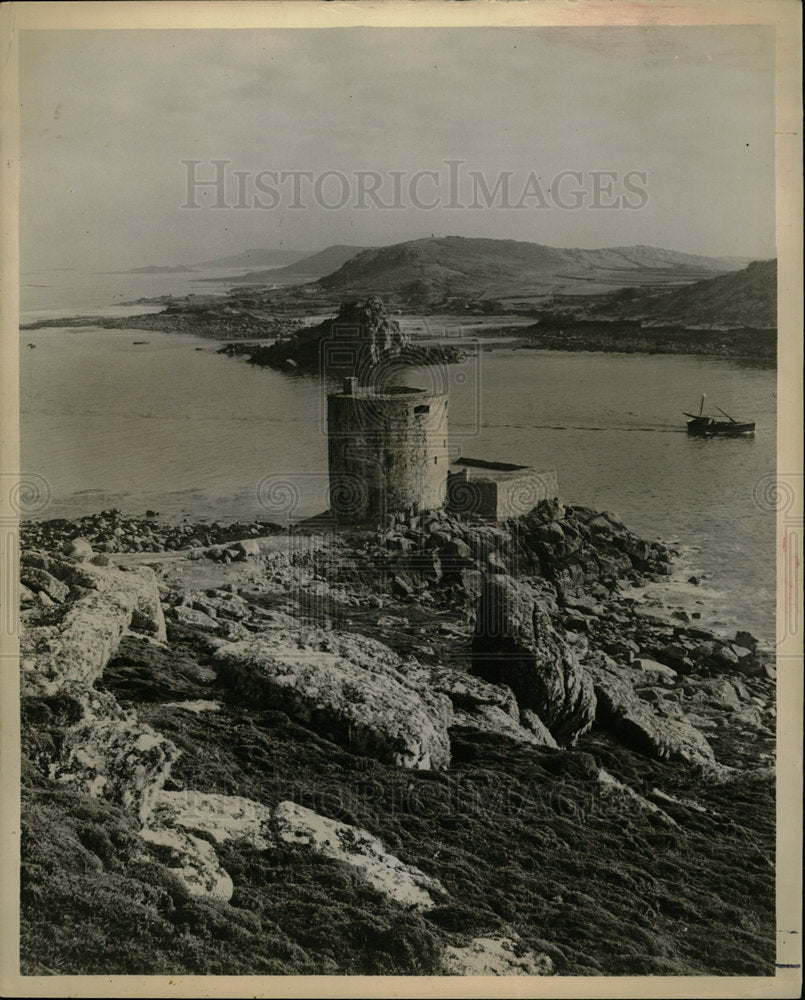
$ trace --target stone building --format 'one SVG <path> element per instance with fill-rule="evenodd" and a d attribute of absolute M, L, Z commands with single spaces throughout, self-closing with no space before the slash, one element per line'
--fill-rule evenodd
<path fill-rule="evenodd" d="M 448 475 L 447 507 L 450 512 L 466 516 L 498 520 L 517 517 L 527 513 L 542 500 L 556 498 L 558 494 L 558 479 L 555 471 L 537 471 L 531 467 L 469 458 L 460 458 L 451 464 Z"/>
<path fill-rule="evenodd" d="M 360 387 L 357 378 L 345 378 L 342 392 L 328 395 L 328 443 L 331 511 L 337 519 L 353 523 L 382 521 L 390 514 L 413 513 L 443 507 L 446 499 L 448 464 L 448 396 L 406 386 Z"/>

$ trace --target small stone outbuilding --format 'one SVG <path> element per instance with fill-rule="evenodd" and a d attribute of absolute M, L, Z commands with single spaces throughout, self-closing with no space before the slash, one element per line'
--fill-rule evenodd
<path fill-rule="evenodd" d="M 558 479 L 555 471 L 540 471 L 528 466 L 466 458 L 460 458 L 452 463 L 448 472 L 447 493 L 447 508 L 450 512 L 470 517 L 477 517 L 498 520 L 517 517 L 526 514 L 541 501 L 558 497 Z"/>

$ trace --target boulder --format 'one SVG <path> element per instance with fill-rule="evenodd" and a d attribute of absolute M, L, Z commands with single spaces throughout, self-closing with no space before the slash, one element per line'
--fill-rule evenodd
<path fill-rule="evenodd" d="M 461 671 L 436 666 L 425 679 L 432 690 L 445 694 L 449 697 L 453 706 L 453 720 L 451 725 L 496 734 L 502 737 L 534 745 L 556 745 L 548 733 L 550 744 L 546 743 L 544 734 L 520 726 L 520 713 L 515 696 L 509 687 L 491 684 L 473 675 Z"/>
<path fill-rule="evenodd" d="M 156 847 L 159 860 L 179 879 L 190 895 L 207 898 L 221 902 L 229 902 L 234 891 L 232 879 L 220 865 L 214 847 L 207 841 L 192 835 L 181 829 L 167 828 L 144 828 L 140 834 L 142 839 Z"/>
<path fill-rule="evenodd" d="M 646 657 L 641 657 L 634 661 L 634 665 L 640 669 L 644 674 L 648 675 L 647 679 L 656 679 L 672 681 L 677 677 L 677 671 L 668 665 Z"/>
<path fill-rule="evenodd" d="M 442 957 L 444 974 L 450 976 L 549 976 L 553 974 L 553 963 L 547 955 L 534 953 L 521 947 L 517 941 L 510 937 L 476 937 L 463 947 L 447 946 Z"/>
<path fill-rule="evenodd" d="M 217 632 L 220 626 L 219 622 L 204 612 L 194 608 L 183 605 L 178 605 L 171 610 L 170 615 L 177 623 L 210 632 Z"/>
<path fill-rule="evenodd" d="M 520 725 L 534 736 L 539 745 L 558 749 L 558 745 L 550 732 L 536 713 L 529 709 L 523 709 L 520 713 Z"/>
<path fill-rule="evenodd" d="M 592 655 L 585 665 L 593 679 L 597 701 L 596 722 L 616 735 L 627 745 L 646 755 L 662 760 L 680 760 L 703 765 L 714 765 L 715 757 L 712 748 L 701 732 L 688 723 L 660 717 L 654 713 L 648 703 L 639 698 L 628 681 L 624 679 L 614 662 L 603 654 Z"/>
<path fill-rule="evenodd" d="M 68 599 L 70 592 L 69 586 L 42 569 L 22 566 L 20 577 L 21 583 L 34 592 L 43 592 L 58 603 L 62 603 Z"/>
<path fill-rule="evenodd" d="M 274 840 L 270 830 L 271 808 L 243 797 L 199 792 L 190 790 L 178 791 L 161 790 L 154 796 L 153 806 L 149 820 L 149 827 L 156 829 L 164 827 L 180 828 L 186 832 L 201 831 L 219 843 L 229 840 L 245 840 L 258 850 L 266 850 Z"/>
<path fill-rule="evenodd" d="M 220 679 L 232 696 L 281 711 L 337 743 L 394 765 L 423 769 L 448 767 L 450 758 L 448 730 L 452 714 L 449 698 L 413 683 L 401 670 L 401 659 L 382 643 L 362 636 L 313 629 L 301 633 L 297 630 L 278 629 L 219 648 L 213 659 Z"/>
<path fill-rule="evenodd" d="M 722 677 L 701 680 L 695 685 L 704 700 L 715 707 L 732 711 L 736 711 L 741 708 L 741 703 L 736 690 L 731 683 Z"/>
<path fill-rule="evenodd" d="M 571 743 L 591 726 L 595 715 L 595 697 L 591 681 L 584 672 L 577 657 L 551 625 L 547 615 L 536 602 L 531 589 L 507 576 L 499 575 L 487 579 L 481 596 L 472 645 L 472 671 L 491 683 L 508 685 L 514 692 L 520 709 L 532 709 L 560 744 Z"/>
<path fill-rule="evenodd" d="M 461 582 L 463 588 L 467 596 L 471 601 L 479 598 L 482 592 L 484 583 L 484 576 L 482 572 L 476 569 L 463 569 L 460 574 Z"/>
<path fill-rule="evenodd" d="M 67 556 L 80 561 L 91 558 L 95 553 L 89 541 L 82 537 L 78 537 L 66 543 L 62 551 Z"/>
<path fill-rule="evenodd" d="M 536 746 L 556 745 L 552 737 L 548 736 L 552 740 L 550 744 L 530 730 L 517 723 L 506 713 L 496 706 L 490 705 L 482 705 L 473 710 L 455 709 L 452 723 L 453 727 L 459 727 L 500 736 L 502 741 L 511 740 Z"/>
<path fill-rule="evenodd" d="M 54 609 L 45 609 L 41 618 L 28 620 L 21 631 L 20 642 L 23 694 L 52 695 L 69 683 L 79 683 L 89 688 L 101 675 L 106 664 L 117 649 L 122 636 L 129 628 L 152 631 L 154 637 L 165 637 L 156 579 L 152 570 L 142 567 L 135 573 L 91 566 L 84 564 L 73 573 L 63 564 L 55 576 L 67 575 L 73 588 L 84 587 L 79 598 Z"/>
<path fill-rule="evenodd" d="M 655 659 L 680 673 L 690 673 L 693 669 L 694 665 L 688 654 L 688 650 L 683 646 L 677 643 L 669 643 L 655 653 Z"/>
<path fill-rule="evenodd" d="M 162 787 L 179 752 L 172 742 L 115 705 L 110 697 L 102 715 L 88 715 L 65 733 L 59 758 L 50 767 L 50 777 L 62 784 L 92 797 L 108 799 L 138 814 L 141 821 L 145 823 L 152 810 L 156 794 Z"/>
<path fill-rule="evenodd" d="M 492 706 L 498 708 L 515 722 L 519 721 L 520 714 L 515 696 L 511 689 L 504 685 L 492 684 L 472 674 L 466 672 L 444 667 L 434 667 L 428 672 L 427 681 L 432 690 L 447 695 L 455 709 L 473 710 L 483 706 Z"/>
<path fill-rule="evenodd" d="M 245 558 L 249 556 L 259 556 L 261 551 L 259 543 L 253 539 L 246 539 L 235 542 L 232 547 Z"/>
<path fill-rule="evenodd" d="M 284 801 L 274 809 L 274 827 L 278 838 L 288 843 L 306 847 L 317 853 L 349 865 L 377 890 L 408 909 L 427 910 L 435 905 L 432 893 L 443 897 L 446 892 L 439 882 L 413 866 L 407 865 L 387 852 L 381 841 L 366 830 L 332 820 L 290 801 Z"/>

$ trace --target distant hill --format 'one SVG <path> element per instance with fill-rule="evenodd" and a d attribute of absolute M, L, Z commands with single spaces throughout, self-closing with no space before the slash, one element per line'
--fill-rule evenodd
<path fill-rule="evenodd" d="M 261 268 L 282 267 L 293 263 L 309 256 L 310 250 L 262 249 L 252 249 L 234 255 L 201 262 L 193 266 L 198 269 L 205 268 Z"/>
<path fill-rule="evenodd" d="M 777 328 L 777 260 L 752 262 L 742 270 L 696 282 L 681 288 L 670 290 L 633 289 L 605 297 L 600 308 L 590 309 L 591 314 L 643 321 L 644 325 L 674 324 L 694 328 L 722 329 L 743 327 L 764 328 Z"/>
<path fill-rule="evenodd" d="M 366 247 L 343 245 L 333 245 L 320 252 L 280 268 L 264 271 L 256 271 L 225 279 L 230 284 L 253 284 L 270 283 L 285 284 L 303 283 L 316 281 L 342 266 L 346 262 L 367 249 Z"/>
<path fill-rule="evenodd" d="M 595 250 L 554 248 L 535 243 L 479 238 L 447 237 L 424 239 L 363 251 L 317 282 L 322 289 L 345 298 L 377 294 L 394 299 L 427 304 L 458 298 L 506 300 L 536 298 L 554 294 L 593 294 L 633 285 L 683 284 L 741 267 L 743 262 L 732 258 L 711 258 L 644 246 L 607 248 Z"/>

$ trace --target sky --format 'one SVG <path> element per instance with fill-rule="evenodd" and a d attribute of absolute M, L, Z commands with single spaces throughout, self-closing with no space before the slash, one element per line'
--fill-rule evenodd
<path fill-rule="evenodd" d="M 773 32 L 765 27 L 696 27 L 187 30 L 29 30 L 21 33 L 21 252 L 23 269 L 72 266 L 102 269 L 189 263 L 261 247 L 316 251 L 334 243 L 381 246 L 432 235 L 484 236 L 582 248 L 647 244 L 692 253 L 758 258 L 774 256 Z"/>

